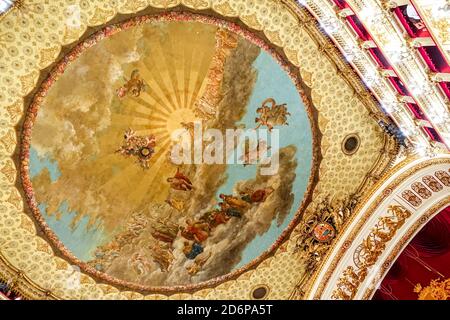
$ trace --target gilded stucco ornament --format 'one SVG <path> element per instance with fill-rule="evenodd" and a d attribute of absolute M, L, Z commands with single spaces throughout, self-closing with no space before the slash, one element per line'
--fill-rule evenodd
<path fill-rule="evenodd" d="M 331 199 L 329 195 L 316 205 L 310 214 L 306 215 L 297 228 L 296 244 L 294 248 L 294 253 L 305 263 L 305 267 L 308 272 L 314 272 L 322 261 L 331 246 L 336 235 L 340 233 L 345 223 L 353 213 L 359 198 L 356 194 L 344 199 Z M 304 294 L 303 287 L 307 278 L 305 277 L 297 284 L 295 292 L 291 298 L 299 298 Z"/>
<path fill-rule="evenodd" d="M 332 298 L 336 299 L 349 300 L 353 299 L 361 283 L 367 276 L 370 268 L 376 263 L 378 258 L 384 250 L 386 243 L 392 239 L 398 229 L 402 228 L 407 218 L 411 217 L 411 212 L 407 210 L 403 207 L 398 205 L 388 207 L 387 216 L 381 217 L 366 239 L 357 247 L 353 257 L 355 266 L 348 266 L 344 271 L 337 284 L 337 288 L 333 293 Z"/>
<path fill-rule="evenodd" d="M 418 294 L 418 300 L 448 300 L 450 296 L 450 279 L 440 280 L 442 279 L 436 279 L 431 281 L 429 285 L 423 288 L 420 284 L 415 285 L 414 292 Z"/>

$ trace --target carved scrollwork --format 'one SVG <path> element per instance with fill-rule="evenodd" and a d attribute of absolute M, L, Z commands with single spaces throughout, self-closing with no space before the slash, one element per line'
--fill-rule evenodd
<path fill-rule="evenodd" d="M 297 253 L 302 260 L 306 261 L 306 266 L 307 274 L 315 270 L 318 265 L 323 259 L 337 234 L 342 230 L 345 223 L 354 211 L 359 199 L 358 195 L 353 195 L 345 199 L 333 200 L 328 196 L 316 205 L 314 209 L 300 224 L 297 229 L 299 234 L 296 241 L 294 252 Z M 301 288 L 308 277 L 304 277 L 297 286 L 296 291 L 296 296 L 301 296 L 302 292 Z"/>
<path fill-rule="evenodd" d="M 446 172 L 442 170 L 435 172 L 435 176 L 439 179 L 440 183 L 441 181 L 445 186 L 450 187 L 450 175 Z"/>
<path fill-rule="evenodd" d="M 393 238 L 396 233 L 404 224 L 407 218 L 411 217 L 411 212 L 407 210 L 403 207 L 398 205 L 393 205 L 388 208 L 388 215 L 381 217 L 370 233 L 355 250 L 353 256 L 353 260 L 354 266 L 350 265 L 343 272 L 338 281 L 337 287 L 332 294 L 332 299 L 338 299 L 349 300 L 354 298 L 359 287 L 366 277 L 369 271 L 369 268 L 373 266 L 385 249 L 387 243 Z"/>

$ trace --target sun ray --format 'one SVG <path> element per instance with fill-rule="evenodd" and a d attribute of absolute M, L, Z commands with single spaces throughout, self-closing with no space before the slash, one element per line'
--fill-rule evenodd
<path fill-rule="evenodd" d="M 148 118 L 137 118 L 137 117 L 133 119 L 132 124 L 133 125 L 150 125 L 152 123 L 150 119 Z"/>
<path fill-rule="evenodd" d="M 141 179 L 148 179 L 150 175 L 151 178 L 150 183 L 154 178 L 155 173 L 151 174 L 153 170 L 143 170 L 136 162 L 135 158 L 124 158 L 122 159 L 131 162 L 125 168 L 120 171 L 120 173 L 115 175 L 100 187 L 99 190 L 102 194 L 103 192 L 107 193 L 110 198 L 114 198 L 118 194 L 134 188 L 135 183 Z M 167 143 L 162 144 L 160 148 L 155 148 L 156 152 L 152 159 L 150 161 L 150 167 L 153 168 L 154 163 L 162 158 L 161 162 L 162 161 L 166 160 L 164 156 L 167 151 L 167 147 L 169 146 L 169 142 L 165 142 Z"/>
<path fill-rule="evenodd" d="M 147 57 L 145 61 L 141 62 L 141 66 L 140 71 L 143 77 L 146 81 L 149 87 L 146 92 L 140 93 L 144 95 L 147 94 L 150 96 L 169 112 L 172 112 L 175 108 L 167 97 L 165 92 L 161 85 L 162 84 L 162 80 L 157 69 L 154 65 L 155 64 L 151 58 Z"/>
<path fill-rule="evenodd" d="M 171 112 L 170 108 L 165 107 L 167 106 L 158 101 L 151 95 L 147 92 L 142 92 L 140 97 L 138 98 L 134 98 L 137 103 L 142 107 L 149 108 L 150 112 L 155 112 L 156 110 L 161 113 L 162 113 L 166 116 L 170 116 Z M 149 100 L 151 102 L 149 102 L 145 100 Z"/>
<path fill-rule="evenodd" d="M 164 106 L 160 104 L 149 95 L 145 92 L 142 92 L 140 97 L 132 97 L 129 102 L 131 108 L 129 109 L 136 110 L 134 111 L 139 112 L 147 114 L 152 114 L 157 110 L 161 113 L 162 113 L 166 116 L 170 116 L 170 111 L 166 110 Z M 150 100 L 150 102 L 147 101 L 143 99 L 144 97 L 148 100 Z"/>
<path fill-rule="evenodd" d="M 157 124 L 153 123 L 147 127 L 147 129 L 151 130 L 154 129 L 152 130 L 161 129 L 165 129 L 166 125 L 165 123 L 163 124 Z"/>
<path fill-rule="evenodd" d="M 112 176 L 112 177 L 98 188 L 100 194 L 105 193 L 109 195 L 112 189 L 113 189 L 117 186 L 123 184 L 124 181 L 124 177 L 129 177 L 132 175 L 136 174 L 136 172 L 140 169 L 133 158 L 130 158 L 127 160 L 131 161 L 122 169 L 121 169 L 120 173 Z M 116 155 L 119 156 L 121 155 Z"/>
<path fill-rule="evenodd" d="M 128 116 L 132 119 L 138 119 L 151 120 L 154 122 L 160 122 L 164 123 L 167 122 L 167 118 L 169 117 L 158 117 L 157 115 L 151 114 L 143 113 L 136 111 L 130 111 L 126 112 L 117 112 L 117 114 L 120 114 L 124 116 Z"/>
<path fill-rule="evenodd" d="M 137 114 L 130 114 L 132 121 L 133 124 L 137 124 L 146 123 L 150 125 L 152 123 L 165 123 L 167 122 L 167 118 L 163 118 L 153 115 L 148 115 L 136 113 Z M 126 114 L 123 116 L 127 116 Z"/>
<path fill-rule="evenodd" d="M 189 97 L 189 93 L 188 89 L 189 87 L 192 64 L 192 63 L 194 52 L 194 46 L 191 44 L 187 44 L 183 49 L 183 70 L 179 73 L 182 74 L 183 80 L 183 105 L 186 106 L 188 105 Z"/>
<path fill-rule="evenodd" d="M 135 115 L 131 114 L 124 114 L 116 112 L 111 115 L 111 119 L 118 120 L 119 122 L 120 123 L 113 122 L 112 126 L 118 126 L 116 125 L 123 126 L 127 126 L 126 124 L 128 124 L 128 127 L 133 121 L 134 119 L 138 119 L 137 118 Z M 149 119 L 146 117 L 145 118 L 141 118 L 141 119 L 145 120 Z"/>
<path fill-rule="evenodd" d="M 161 194 L 167 194 L 167 192 L 164 192 L 161 187 L 164 185 L 163 182 L 165 177 L 160 175 L 161 168 L 166 162 L 165 156 L 165 152 L 163 153 L 161 152 L 157 159 L 151 166 L 149 170 L 146 174 L 144 179 L 146 183 L 141 183 L 136 186 L 134 186 L 133 191 L 129 196 L 130 200 L 136 203 L 141 203 L 144 197 L 149 195 L 145 192 L 151 190 L 155 196 L 149 198 L 155 202 L 155 197 L 161 196 Z M 152 185 L 156 183 L 160 186 L 157 188 L 150 188 L 151 184 Z"/>
<path fill-rule="evenodd" d="M 159 134 L 163 135 L 161 134 L 167 134 L 167 130 L 166 132 L 165 128 L 161 128 L 159 129 L 151 129 L 151 134 L 159 135 Z"/>
<path fill-rule="evenodd" d="M 156 136 L 157 138 L 157 142 L 160 143 L 164 140 L 166 140 L 170 138 L 170 137 L 164 129 L 164 131 L 151 129 L 142 129 L 140 130 L 135 130 L 136 134 L 141 135 L 150 135 L 152 134 Z"/>
<path fill-rule="evenodd" d="M 160 47 L 156 44 L 152 51 L 152 54 L 146 56 L 142 62 L 147 72 L 154 80 L 155 85 L 153 90 L 157 90 L 159 97 L 164 97 L 165 101 L 172 111 L 176 109 L 176 104 L 174 103 L 172 95 L 166 83 L 166 79 L 165 74 L 167 72 L 160 62 L 158 63 L 155 61 L 161 61 L 163 58 L 163 54 L 161 54 L 159 49 Z"/>
<path fill-rule="evenodd" d="M 171 89 L 171 86 L 173 89 L 173 83 L 171 80 L 171 70 L 175 68 L 172 60 L 172 64 L 166 63 L 166 56 L 165 51 L 161 44 L 164 40 L 159 37 L 159 42 L 156 42 L 153 48 L 153 56 L 147 56 L 146 59 L 151 60 L 155 68 L 159 71 L 157 74 L 159 76 L 160 86 L 167 99 L 170 101 L 171 107 L 172 105 L 175 111 L 177 108 L 176 98 L 175 100 L 174 97 L 175 90 Z M 156 64 L 156 61 L 159 61 L 159 64 Z"/>
<path fill-rule="evenodd" d="M 165 63 L 167 73 L 170 79 L 170 81 L 173 91 L 172 95 L 175 97 L 176 103 L 176 109 L 182 108 L 182 104 L 180 96 L 180 89 L 176 72 L 177 65 L 180 58 L 178 52 L 178 50 L 174 50 L 172 43 L 175 36 L 171 36 L 167 39 L 159 38 L 160 42 L 160 49 L 162 50 L 161 54 Z M 168 55 L 163 52 L 172 52 L 175 54 L 172 56 Z M 170 33 L 173 34 L 173 32 Z"/>

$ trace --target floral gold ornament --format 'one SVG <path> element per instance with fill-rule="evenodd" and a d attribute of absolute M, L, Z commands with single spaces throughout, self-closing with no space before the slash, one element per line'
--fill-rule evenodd
<path fill-rule="evenodd" d="M 414 292 L 418 294 L 418 300 L 450 300 L 450 279 L 441 280 L 437 279 L 431 281 L 428 287 L 423 287 L 419 284 L 415 285 Z"/>
<path fill-rule="evenodd" d="M 421 180 L 434 192 L 440 192 L 443 188 L 443 186 L 432 176 L 426 176 Z"/>
<path fill-rule="evenodd" d="M 300 223 L 298 228 L 299 232 L 294 250 L 300 257 L 306 260 L 306 267 L 309 272 L 313 271 L 322 260 L 330 246 L 337 233 L 341 231 L 344 224 L 351 215 L 358 201 L 358 197 L 354 195 L 348 198 L 340 200 L 334 199 L 333 201 L 329 196 L 317 204 L 313 212 Z M 297 284 L 300 288 L 302 283 Z"/>
<path fill-rule="evenodd" d="M 314 210 L 299 226 L 299 234 L 296 240 L 296 245 L 294 249 L 300 259 L 305 261 L 305 265 L 306 271 L 304 275 L 296 285 L 295 290 L 290 294 L 290 299 L 302 299 L 305 294 L 304 287 L 308 280 L 308 274 L 315 271 L 324 258 L 330 248 L 337 233 L 341 231 L 344 224 L 352 214 L 358 201 L 359 196 L 353 195 L 348 198 L 341 200 L 336 200 L 332 201 L 329 196 L 317 204 Z"/>
<path fill-rule="evenodd" d="M 450 175 L 446 172 L 442 170 L 435 172 L 435 175 L 445 186 L 450 187 Z"/>
<path fill-rule="evenodd" d="M 384 250 L 386 243 L 392 239 L 398 230 L 403 226 L 407 218 L 411 217 L 411 212 L 407 210 L 403 207 L 398 205 L 393 205 L 388 208 L 387 216 L 380 217 L 378 222 L 367 237 L 356 249 L 353 256 L 354 266 L 348 266 L 344 271 L 338 281 L 337 286 L 332 295 L 332 299 L 348 300 L 352 300 L 355 296 L 358 289 L 367 276 L 370 268 L 375 264 L 378 258 Z"/>
<path fill-rule="evenodd" d="M 412 184 L 411 187 L 422 199 L 426 199 L 430 198 L 432 194 L 430 190 L 427 189 L 423 183 L 419 182 L 416 182 Z"/>
<path fill-rule="evenodd" d="M 419 207 L 422 203 L 422 201 L 415 193 L 410 190 L 405 190 L 401 195 L 403 199 L 404 199 L 413 206 L 415 207 Z"/>

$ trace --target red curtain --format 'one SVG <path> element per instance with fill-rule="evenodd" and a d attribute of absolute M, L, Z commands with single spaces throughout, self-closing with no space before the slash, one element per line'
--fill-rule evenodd
<path fill-rule="evenodd" d="M 382 282 L 373 299 L 376 300 L 416 300 L 419 295 L 413 291 L 416 284 L 421 284 L 422 287 L 426 287 L 430 284 L 431 280 L 440 279 L 446 279 L 450 278 L 450 208 L 449 206 L 430 221 L 426 225 L 414 238 L 401 254 L 392 267 Z"/>

